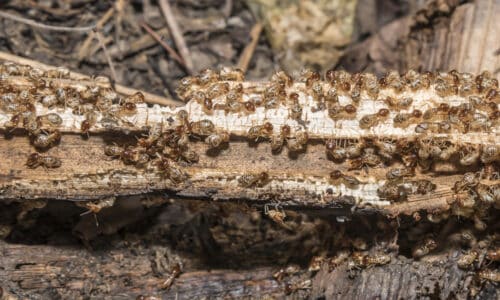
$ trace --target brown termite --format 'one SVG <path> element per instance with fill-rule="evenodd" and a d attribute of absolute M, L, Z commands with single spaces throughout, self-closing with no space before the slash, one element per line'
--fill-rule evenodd
<path fill-rule="evenodd" d="M 296 265 L 293 264 L 281 269 L 273 274 L 273 278 L 278 282 L 281 282 L 285 277 L 293 275 L 299 272 L 300 270 L 300 266 Z"/>
<path fill-rule="evenodd" d="M 279 71 L 272 75 L 270 81 L 284 87 L 288 87 L 292 85 L 293 83 L 293 78 L 289 75 L 283 71 Z"/>
<path fill-rule="evenodd" d="M 42 131 L 40 127 L 40 123 L 36 120 L 36 117 L 32 114 L 23 117 L 23 128 L 28 132 L 30 136 L 36 136 L 42 133 Z"/>
<path fill-rule="evenodd" d="M 256 108 L 255 106 L 255 102 L 253 101 L 247 101 L 243 103 L 243 105 L 246 111 L 250 113 L 251 113 L 255 112 Z"/>
<path fill-rule="evenodd" d="M 496 248 L 492 249 L 487 251 L 486 258 L 487 259 L 491 261 L 495 261 L 496 262 L 500 261 L 500 247 L 497 246 Z"/>
<path fill-rule="evenodd" d="M 337 90 L 335 87 L 331 87 L 326 93 L 324 97 L 324 100 L 329 104 L 333 104 L 337 103 L 338 105 L 339 100 L 337 92 Z"/>
<path fill-rule="evenodd" d="M 380 109 L 377 113 L 363 116 L 360 120 L 359 123 L 360 128 L 364 129 L 368 129 L 373 127 L 379 124 L 379 123 L 387 118 L 389 114 L 389 110 L 384 108 Z"/>
<path fill-rule="evenodd" d="M 92 125 L 91 124 L 89 121 L 90 120 L 83 120 L 81 123 L 80 127 L 81 133 L 88 136 Z"/>
<path fill-rule="evenodd" d="M 487 145 L 483 147 L 482 152 L 480 158 L 483 163 L 487 164 L 495 162 L 500 160 L 500 146 L 498 145 Z"/>
<path fill-rule="evenodd" d="M 490 89 L 486 94 L 485 98 L 490 101 L 491 101 L 495 102 L 500 100 L 500 92 L 496 89 Z"/>
<path fill-rule="evenodd" d="M 394 168 L 389 170 L 386 174 L 386 178 L 389 180 L 395 180 L 400 179 L 404 177 L 410 177 L 414 176 L 414 169 L 412 168 L 405 167 L 403 168 Z"/>
<path fill-rule="evenodd" d="M 494 203 L 495 201 L 494 197 L 493 192 L 490 186 L 485 184 L 480 183 L 478 184 L 477 185 L 475 191 L 477 194 L 480 200 L 486 203 Z"/>
<path fill-rule="evenodd" d="M 10 119 L 10 120 L 4 123 L 4 126 L 8 129 L 14 130 L 17 127 L 21 120 L 22 119 L 22 115 L 20 114 L 14 114 Z"/>
<path fill-rule="evenodd" d="M 478 271 L 477 275 L 480 279 L 492 281 L 496 282 L 500 282 L 500 272 L 497 270 L 485 269 Z"/>
<path fill-rule="evenodd" d="M 340 182 L 351 188 L 355 188 L 359 186 L 361 183 L 356 177 L 344 174 L 341 171 L 337 170 L 333 170 L 335 171 L 330 172 L 330 180 L 334 183 L 340 183 Z"/>
<path fill-rule="evenodd" d="M 299 290 L 304 290 L 311 289 L 312 285 L 312 280 L 308 279 L 303 281 L 294 283 L 289 283 L 285 285 L 285 294 L 288 295 L 289 295 Z"/>
<path fill-rule="evenodd" d="M 46 148 L 50 147 L 56 143 L 61 139 L 61 133 L 57 130 L 52 131 L 54 132 L 48 133 L 40 133 L 35 136 L 33 140 L 33 145 L 38 148 Z"/>
<path fill-rule="evenodd" d="M 225 143 L 229 142 L 230 137 L 229 133 L 225 131 L 220 131 L 222 132 L 217 132 L 210 135 L 205 139 L 205 141 L 210 147 L 211 148 L 216 148 Z"/>
<path fill-rule="evenodd" d="M 313 84 L 319 81 L 321 77 L 319 73 L 314 71 L 308 70 L 303 70 L 301 73 L 301 81 L 305 82 L 306 88 L 312 88 Z"/>
<path fill-rule="evenodd" d="M 202 121 L 192 122 L 190 124 L 191 131 L 193 134 L 205 136 L 209 135 L 215 132 L 215 125 L 209 120 L 200 120 Z"/>
<path fill-rule="evenodd" d="M 363 149 L 364 149 L 366 145 L 363 141 L 359 141 L 359 142 L 353 144 L 346 147 L 345 149 L 347 158 L 353 158 L 360 157 L 363 153 Z"/>
<path fill-rule="evenodd" d="M 436 185 L 430 181 L 429 180 L 422 179 L 418 180 L 410 181 L 410 182 L 414 188 L 414 193 L 419 194 L 427 194 L 435 190 L 436 189 Z"/>
<path fill-rule="evenodd" d="M 150 156 L 146 153 L 141 151 L 142 152 L 138 152 L 136 157 L 135 162 L 136 167 L 142 167 L 146 166 L 146 165 L 149 161 L 150 160 Z"/>
<path fill-rule="evenodd" d="M 270 138 L 272 134 L 273 130 L 273 125 L 269 122 L 267 122 L 262 125 L 253 126 L 248 130 L 247 137 L 248 139 L 257 141 L 260 138 Z"/>
<path fill-rule="evenodd" d="M 322 256 L 313 256 L 310 261 L 309 263 L 308 270 L 310 272 L 316 272 L 320 270 L 322 265 L 326 260 L 326 257 Z"/>
<path fill-rule="evenodd" d="M 104 152 L 107 156 L 116 157 L 120 157 L 123 151 L 123 148 L 116 145 L 108 145 L 104 147 Z"/>
<path fill-rule="evenodd" d="M 175 279 L 176 278 L 180 275 L 181 271 L 181 267 L 180 264 L 176 263 L 172 268 L 170 275 L 168 275 L 166 280 L 161 284 L 160 288 L 163 289 L 169 289 L 172 285 Z"/>
<path fill-rule="evenodd" d="M 176 118 L 179 123 L 184 126 L 189 126 L 189 115 L 187 111 L 185 110 L 179 110 L 176 114 Z"/>
<path fill-rule="evenodd" d="M 380 197 L 388 200 L 395 201 L 402 201 L 407 199 L 409 192 L 408 194 L 408 189 L 406 189 L 403 185 L 396 181 L 387 181 L 384 185 L 378 188 L 377 191 Z"/>
<path fill-rule="evenodd" d="M 183 173 L 181 169 L 176 166 L 165 157 L 160 157 L 160 159 L 155 163 L 160 173 L 164 174 L 174 183 L 180 183 L 186 179 L 186 174 Z"/>
<path fill-rule="evenodd" d="M 149 129 L 148 134 L 146 138 L 139 138 L 138 140 L 138 144 L 142 147 L 147 148 L 151 146 L 161 137 L 163 129 L 163 123 L 156 123 Z"/>
<path fill-rule="evenodd" d="M 409 97 L 401 98 L 400 99 L 388 96 L 388 97 L 385 98 L 385 103 L 391 108 L 397 110 L 401 110 L 409 108 L 413 102 L 413 99 Z"/>
<path fill-rule="evenodd" d="M 181 152 L 181 157 L 186 161 L 190 163 L 197 162 L 199 161 L 199 156 L 195 151 L 188 149 L 185 150 Z"/>
<path fill-rule="evenodd" d="M 456 147 L 455 145 L 451 145 L 443 149 L 442 148 L 437 157 L 439 159 L 445 161 L 450 159 L 452 155 L 456 153 Z"/>
<path fill-rule="evenodd" d="M 86 215 L 84 214 L 91 213 L 98 214 L 102 209 L 106 208 L 111 207 L 114 205 L 116 199 L 115 197 L 111 197 L 109 198 L 92 201 L 79 201 L 75 202 L 76 205 L 87 209 L 88 210 L 80 215 Z"/>
<path fill-rule="evenodd" d="M 460 151 L 460 155 L 461 157 L 459 161 L 461 165 L 468 166 L 475 164 L 479 159 L 481 154 L 481 150 L 473 147 L 463 147 Z"/>
<path fill-rule="evenodd" d="M 373 145 L 377 147 L 377 154 L 383 158 L 388 161 L 391 161 L 393 158 L 397 153 L 397 146 L 396 142 L 392 140 L 382 139 L 376 139 L 373 141 Z"/>
<path fill-rule="evenodd" d="M 66 68 L 62 67 L 58 67 L 58 68 L 45 71 L 45 76 L 51 78 L 56 78 L 60 79 L 65 78 L 69 78 L 70 74 L 70 71 Z"/>
<path fill-rule="evenodd" d="M 218 73 L 210 69 L 203 69 L 196 78 L 197 85 L 198 84 L 202 86 L 206 86 L 213 83 L 217 82 L 220 78 Z"/>
<path fill-rule="evenodd" d="M 418 145 L 417 155 L 420 160 L 426 160 L 430 158 L 432 150 L 433 140 L 431 139 L 420 139 L 417 141 Z"/>
<path fill-rule="evenodd" d="M 391 261 L 391 257 L 387 254 L 379 253 L 370 255 L 359 252 L 354 252 L 352 255 L 352 263 L 350 264 L 350 268 L 365 268 L 375 266 L 383 265 L 388 263 Z"/>
<path fill-rule="evenodd" d="M 121 160 L 126 164 L 135 164 L 135 163 L 137 160 L 138 151 L 137 151 L 131 147 L 125 147 L 122 151 L 120 155 Z"/>
<path fill-rule="evenodd" d="M 416 109 L 417 110 L 414 110 L 410 113 L 399 113 L 394 117 L 393 121 L 394 127 L 406 128 L 407 127 L 412 123 L 413 123 L 422 116 L 422 112 L 420 110 Z"/>
<path fill-rule="evenodd" d="M 479 182 L 479 181 L 475 173 L 469 172 L 465 173 L 461 180 L 457 181 L 454 186 L 454 191 L 457 192 L 470 188 L 475 187 Z"/>
<path fill-rule="evenodd" d="M 326 145 L 326 149 L 327 155 L 331 156 L 334 160 L 343 160 L 347 158 L 347 152 L 345 148 L 344 147 L 340 147 L 334 139 L 328 139 L 325 144 Z"/>
<path fill-rule="evenodd" d="M 333 103 L 333 104 L 328 105 L 328 116 L 334 120 L 345 119 L 351 119 L 355 117 L 356 116 L 357 108 L 353 105 L 350 104 L 343 106 L 337 103 Z"/>
<path fill-rule="evenodd" d="M 37 117 L 37 121 L 40 125 L 41 126 L 49 126 L 47 127 L 59 126 L 61 125 L 63 121 L 61 117 L 58 114 L 54 113 L 49 113 L 49 114 L 38 116 Z"/>
<path fill-rule="evenodd" d="M 302 107 L 299 103 L 298 95 L 297 93 L 293 93 L 289 96 L 291 100 L 290 110 L 290 114 L 291 118 L 296 119 L 301 119 L 302 113 Z"/>
<path fill-rule="evenodd" d="M 233 81 L 240 82 L 244 81 L 244 74 L 242 70 L 225 67 L 220 70 L 220 74 L 219 75 L 221 80 L 226 81 Z"/>
<path fill-rule="evenodd" d="M 272 151 L 276 152 L 281 150 L 284 144 L 285 138 L 280 134 L 276 135 L 271 136 L 270 145 Z"/>
<path fill-rule="evenodd" d="M 269 205 L 267 203 L 264 207 L 264 214 L 268 216 L 269 218 L 282 227 L 288 230 L 292 230 L 292 228 L 286 224 L 285 225 L 284 219 L 286 218 L 286 214 L 284 210 L 282 209 L 278 209 L 278 205 L 275 205 L 275 209 L 269 209 Z"/>
<path fill-rule="evenodd" d="M 214 99 L 225 94 L 229 92 L 230 87 L 228 83 L 224 82 L 216 82 L 218 83 L 213 83 L 208 89 L 206 93 L 207 98 L 212 99 Z"/>
<path fill-rule="evenodd" d="M 254 186 L 261 187 L 268 183 L 269 179 L 269 174 L 266 172 L 262 172 L 258 173 L 251 173 L 242 175 L 238 178 L 238 182 L 240 186 L 245 187 L 250 187 Z"/>
<path fill-rule="evenodd" d="M 181 79 L 179 82 L 178 89 L 177 87 L 176 92 L 179 96 L 183 97 L 186 96 L 187 92 L 193 87 L 198 84 L 199 84 L 199 81 L 197 77 L 192 76 L 188 76 Z"/>
<path fill-rule="evenodd" d="M 468 131 L 487 131 L 492 125 L 492 123 L 489 118 L 488 115 L 476 112 L 473 116 L 471 121 L 467 123 L 468 125 Z"/>
<path fill-rule="evenodd" d="M 280 151 L 282 148 L 286 139 L 290 133 L 291 128 L 287 125 L 282 125 L 281 129 L 279 134 L 275 135 L 272 136 L 270 144 L 271 146 L 272 151 Z"/>
<path fill-rule="evenodd" d="M 347 250 L 339 250 L 333 257 L 329 259 L 328 264 L 328 271 L 331 272 L 336 268 L 341 265 L 344 261 L 348 259 L 350 255 L 350 252 Z"/>
<path fill-rule="evenodd" d="M 26 165 L 30 168 L 36 168 L 40 166 L 47 168 L 57 168 L 61 166 L 61 160 L 58 158 L 53 156 L 45 155 L 41 155 L 38 153 L 34 153 L 30 154 L 26 163 Z"/>
<path fill-rule="evenodd" d="M 89 133 L 91 128 L 97 121 L 97 116 L 96 112 L 89 112 L 85 114 L 85 119 L 81 122 L 80 126 L 81 134 L 86 136 L 89 137 Z"/>
<path fill-rule="evenodd" d="M 290 151 L 294 152 L 299 151 L 303 151 L 308 141 L 308 133 L 305 131 L 297 131 L 294 137 L 292 138 L 287 139 L 287 146 Z"/>
<path fill-rule="evenodd" d="M 381 158 L 376 154 L 373 148 L 365 148 L 364 150 L 364 154 L 359 158 L 354 159 L 350 161 L 349 170 L 360 169 L 364 167 L 375 167 L 381 164 L 382 162 Z"/>
<path fill-rule="evenodd" d="M 433 238 L 427 237 L 429 238 L 426 238 L 420 242 L 413 248 L 412 252 L 412 256 L 415 258 L 420 258 L 428 254 L 433 250 L 437 248 L 437 243 Z"/>

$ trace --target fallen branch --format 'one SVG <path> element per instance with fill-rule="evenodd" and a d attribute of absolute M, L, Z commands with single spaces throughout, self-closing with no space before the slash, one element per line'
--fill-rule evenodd
<path fill-rule="evenodd" d="M 498 123 L 492 118 L 482 127 L 466 126 L 474 130 L 464 131 L 462 119 L 449 124 L 450 128 L 442 131 L 438 128 L 433 118 L 452 118 L 455 111 L 474 116 L 487 114 L 494 106 L 470 102 L 472 98 L 456 94 L 442 94 L 440 85 L 441 79 L 453 85 L 455 73 L 427 75 L 405 74 L 406 81 L 416 75 L 419 83 L 429 80 L 428 86 L 400 91 L 393 87 L 384 85 L 363 90 L 359 101 L 350 93 L 340 92 L 342 76 L 352 76 L 342 72 L 327 75 L 330 81 L 321 81 L 312 74 L 305 74 L 305 79 L 294 82 L 283 73 L 279 73 L 266 83 L 244 82 L 239 71 L 223 70 L 219 73 L 207 71 L 199 76 L 184 79 L 179 90 L 180 95 L 191 99 L 183 108 L 147 107 L 139 94 L 117 99 L 108 85 L 101 86 L 94 80 L 72 80 L 49 72 L 33 77 L 28 69 L 5 66 L 2 84 L 5 91 L 34 90 L 40 102 L 33 103 L 38 117 L 58 114 L 57 124 L 29 125 L 29 120 L 13 124 L 13 113 L 5 111 L 0 116 L 0 123 L 8 138 L 0 146 L 0 153 L 12 159 L 1 162 L 0 167 L 6 179 L 0 197 L 7 199 L 19 198 L 96 199 L 125 195 L 167 191 L 182 197 L 210 198 L 220 200 L 245 199 L 256 203 L 323 208 L 350 207 L 354 209 L 382 209 L 390 215 L 411 214 L 423 209 L 434 213 L 452 209 L 460 215 L 473 216 L 476 209 L 463 208 L 463 202 L 499 201 L 473 196 L 458 199 L 454 196 L 471 189 L 486 188 L 484 197 L 496 195 L 497 186 L 489 179 L 495 177 L 499 153 Z M 497 107 L 496 82 L 483 73 L 481 91 L 472 92 L 493 101 Z M 412 115 L 405 126 L 398 125 L 398 119 L 404 112 L 394 106 L 408 98 L 412 99 L 404 111 L 426 110 Z M 44 155 L 53 156 L 61 160 L 54 169 L 44 161 Z M 55 104 L 44 104 L 45 99 L 59 98 L 60 88 L 68 95 Z M 67 96 L 83 98 L 78 103 L 94 103 L 88 106 L 75 105 Z M 442 201 L 431 195 L 436 191 L 450 193 Z M 354 105 L 353 113 L 333 108 Z M 228 102 L 232 93 L 241 93 L 239 100 Z M 33 85 L 43 78 L 49 88 Z M 366 73 L 363 85 L 368 84 L 373 76 Z M 33 147 L 44 152 L 32 158 Z M 476 107 L 474 112 L 464 112 L 465 107 Z M 210 95 L 211 103 L 199 95 Z M 340 93 L 335 97 L 331 95 L 332 88 Z M 28 131 L 30 138 L 22 135 L 23 129 Z M 379 82 L 389 81 L 390 75 Z M 325 98 L 318 97 L 320 89 Z"/>
<path fill-rule="evenodd" d="M 80 32 L 84 33 L 93 30 L 97 25 L 93 25 L 81 27 L 74 27 L 58 26 L 48 25 L 41 23 L 22 17 L 10 14 L 4 11 L 0 11 L 0 17 L 12 20 L 29 25 L 29 26 L 44 30 L 58 31 L 65 32 Z"/>

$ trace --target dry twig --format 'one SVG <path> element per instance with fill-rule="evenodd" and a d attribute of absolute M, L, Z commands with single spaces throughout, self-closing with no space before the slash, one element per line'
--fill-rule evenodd
<path fill-rule="evenodd" d="M 172 12 L 170 5 L 167 0 L 160 0 L 159 4 L 171 33 L 175 43 L 178 49 L 180 54 L 184 61 L 187 69 L 188 69 L 190 74 L 193 72 L 193 64 L 189 50 L 186 44 L 181 31 L 177 22 Z"/>
<path fill-rule="evenodd" d="M 102 34 L 99 31 L 95 30 L 94 29 L 94 33 L 97 38 L 105 56 L 107 61 L 110 68 L 112 78 L 114 83 L 118 82 L 117 81 L 117 76 L 115 68 L 113 62 L 109 53 L 107 50 Z"/>
<path fill-rule="evenodd" d="M 141 22 L 140 25 L 158 42 L 170 55 L 176 61 L 189 72 L 189 71 L 183 59 L 176 53 L 174 49 L 171 48 L 168 44 L 164 42 L 158 34 L 144 22 Z"/>
<path fill-rule="evenodd" d="M 82 59 L 88 55 L 88 50 L 92 41 L 94 38 L 94 31 L 90 32 L 89 33 L 87 37 L 82 44 L 78 53 L 78 59 L 80 60 Z M 114 11 L 114 7 L 111 7 L 99 20 L 96 24 L 95 29 L 99 31 L 102 27 L 102 26 L 106 24 L 112 16 Z"/>
<path fill-rule="evenodd" d="M 92 25 L 80 27 L 72 27 L 60 26 L 48 25 L 41 23 L 22 17 L 10 14 L 4 11 L 0 11 L 0 17 L 12 20 L 29 25 L 36 28 L 44 30 L 60 31 L 65 32 L 88 32 L 94 29 L 97 25 Z"/>
<path fill-rule="evenodd" d="M 241 55 L 238 62 L 238 68 L 242 70 L 245 73 L 247 69 L 259 40 L 260 34 L 263 28 L 262 24 L 258 21 L 253 27 L 250 33 L 251 38 L 251 42 L 246 46 Z"/>

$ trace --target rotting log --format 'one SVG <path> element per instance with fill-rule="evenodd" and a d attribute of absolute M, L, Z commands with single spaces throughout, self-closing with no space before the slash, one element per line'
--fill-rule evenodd
<path fill-rule="evenodd" d="M 159 297 L 151 299 L 177 299 L 176 296 L 196 298 L 209 297 L 246 297 L 254 295 L 268 295 L 278 297 L 284 297 L 283 289 L 272 277 L 273 269 L 268 267 L 246 271 L 225 270 L 203 271 L 194 271 L 181 274 L 170 291 L 161 290 L 161 287 L 166 278 L 158 275 L 153 268 L 149 256 L 145 255 L 134 255 L 127 251 L 117 250 L 98 255 L 83 250 L 79 247 L 55 247 L 47 245 L 13 245 L 0 240 L 0 247 L 2 251 L 2 267 L 0 271 L 0 291 L 4 291 L 1 299 L 14 299 L 18 298 L 43 299 L 57 297 L 79 299 L 90 296 L 110 295 L 115 299 L 131 299 L 141 297 Z M 9 293 L 9 290 L 16 290 L 15 294 Z"/>
<path fill-rule="evenodd" d="M 0 117 L 0 129 L 4 134 L 0 150 L 7 159 L 0 162 L 2 177 L 1 199 L 37 199 L 44 198 L 78 200 L 100 199 L 151 192 L 166 192 L 172 195 L 220 200 L 244 199 L 265 204 L 278 203 L 285 206 L 376 208 L 395 216 L 401 213 L 410 214 L 425 209 L 434 213 L 451 209 L 457 215 L 472 216 L 478 208 L 464 207 L 466 201 L 499 206 L 498 164 L 500 157 L 500 122 L 498 81 L 487 72 L 476 76 L 466 73 L 419 73 L 411 71 L 401 75 L 393 71 L 379 79 L 371 74 L 351 74 L 341 71 L 328 71 L 323 81 L 316 72 L 306 71 L 294 79 L 282 72 L 273 75 L 269 82 L 245 82 L 240 71 L 224 69 L 219 72 L 207 70 L 198 76 L 185 78 L 177 92 L 189 103 L 179 108 L 146 105 L 142 93 L 124 97 L 95 80 L 73 80 L 65 70 L 43 70 L 22 65 L 2 64 L 1 69 L 2 113 Z"/>

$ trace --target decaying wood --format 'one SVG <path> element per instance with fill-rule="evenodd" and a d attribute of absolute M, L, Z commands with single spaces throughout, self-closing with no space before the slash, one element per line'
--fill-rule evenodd
<path fill-rule="evenodd" d="M 222 270 L 189 272 L 181 274 L 170 291 L 161 290 L 161 286 L 168 274 L 156 274 L 147 255 L 130 255 L 124 256 L 122 251 L 108 252 L 100 256 L 96 256 L 92 253 L 84 251 L 79 247 L 56 247 L 45 245 L 35 245 L 29 246 L 8 244 L 0 240 L 0 247 L 2 251 L 2 268 L 0 272 L 0 288 L 5 292 L 3 296 L 0 292 L 0 297 L 14 296 L 17 298 L 1 298 L 6 299 L 26 298 L 35 299 L 52 298 L 58 296 L 65 298 L 80 299 L 86 296 L 110 295 L 115 299 L 129 299 L 141 296 L 146 297 L 158 297 L 162 299 L 175 299 L 179 296 L 196 298 L 209 297 L 242 297 L 255 295 L 284 296 L 283 288 L 272 277 L 273 269 L 268 267 L 249 271 Z M 24 294 L 9 294 L 8 290 L 20 290 L 24 290 Z M 113 276 L 113 280 L 108 279 Z"/>
<path fill-rule="evenodd" d="M 423 70 L 446 70 L 455 69 L 461 72 L 477 72 L 489 69 L 498 79 L 500 75 L 500 56 L 495 52 L 500 46 L 500 27 L 496 18 L 500 13 L 500 2 L 496 0 L 474 1 L 460 5 L 455 1 L 446 1 L 454 4 L 432 6 L 432 1 L 427 9 L 422 10 L 414 19 L 412 28 L 405 44 L 405 68 L 411 68 Z"/>
<path fill-rule="evenodd" d="M 111 295 L 116 299 L 128 299 L 140 296 L 152 296 L 164 299 L 174 299 L 179 296 L 196 298 L 203 297 L 264 297 L 285 297 L 285 283 L 276 281 L 273 276 L 277 268 L 263 267 L 250 270 L 223 270 L 186 272 L 181 274 L 169 291 L 159 289 L 167 274 L 157 275 L 148 256 L 126 254 L 122 251 L 111 251 L 99 256 L 76 248 L 39 245 L 13 245 L 0 241 L 0 246 L 3 250 L 3 267 L 0 271 L 0 282 L 5 282 L 1 286 L 7 295 L 8 290 L 23 290 L 25 294 L 16 294 L 15 297 L 37 299 L 59 296 L 66 298 L 79 299 L 84 296 Z M 451 295 L 467 297 L 474 280 L 473 276 L 451 264 L 443 265 L 428 263 L 409 263 L 403 258 L 399 264 L 392 264 L 384 268 L 378 267 L 367 269 L 360 273 L 358 269 L 350 272 L 344 264 L 332 272 L 323 267 L 306 293 L 314 297 L 329 295 L 328 299 L 358 298 L 368 296 L 395 299 L 416 297 L 415 291 L 420 290 L 420 297 L 431 297 L 446 298 Z M 496 290 L 493 284 L 486 284 L 481 295 L 486 299 L 494 299 Z M 436 282 L 439 277 L 445 278 Z"/>
<path fill-rule="evenodd" d="M 3 69 L 3 112 L 0 119 L 5 136 L 0 149 L 9 160 L 0 162 L 4 180 L 0 197 L 7 199 L 21 198 L 25 199 L 48 198 L 83 200 L 162 191 L 169 191 L 181 196 L 204 197 L 214 199 L 245 199 L 267 203 L 275 201 L 301 206 L 326 207 L 343 206 L 383 208 L 396 216 L 400 211 L 410 214 L 421 209 L 448 210 L 457 199 L 457 193 L 470 187 L 476 188 L 480 180 L 487 194 L 479 199 L 489 205 L 498 201 L 498 187 L 492 179 L 497 177 L 496 163 L 499 159 L 498 82 L 485 73 L 475 77 L 470 74 L 449 73 L 421 74 L 411 71 L 401 76 L 394 72 L 379 80 L 371 74 L 351 75 L 344 72 L 330 72 L 322 82 L 314 72 L 304 73 L 297 83 L 285 73 L 278 73 L 267 83 L 243 82 L 239 71 L 223 70 L 219 73 L 208 70 L 199 76 L 184 79 L 179 90 L 180 95 L 189 101 L 184 107 L 176 108 L 145 105 L 141 93 L 123 99 L 108 87 L 102 87 L 91 80 L 75 81 L 60 71 L 54 73 L 37 71 L 28 67 L 4 64 Z M 27 159 L 33 151 L 42 149 L 44 154 L 62 160 L 58 168 L 31 168 Z M 391 179 L 383 164 L 406 169 L 408 173 Z M 39 119 L 52 113 L 59 116 L 58 124 L 45 126 Z M 231 138 L 227 144 L 210 146 L 210 138 L 222 139 L 223 134 Z M 125 149 L 135 156 L 142 153 L 146 161 L 138 165 L 134 158 L 125 158 Z M 39 145 L 35 140 L 50 137 L 49 132 L 58 137 L 48 144 Z M 345 152 L 354 147 L 355 153 L 336 158 L 337 148 Z M 114 146 L 121 153 L 105 155 L 105 147 Z M 47 99 L 56 99 L 59 104 L 50 105 L 44 104 Z M 435 191 L 442 200 L 435 202 L 430 193 Z M 34 114 L 25 105 L 23 101 L 33 104 Z M 465 173 L 480 172 L 467 180 Z M 166 169 L 159 168 L 160 161 L 168 163 Z M 163 144 L 160 148 L 151 145 L 161 140 Z M 333 179 L 332 170 L 343 176 Z M 159 136 L 152 138 L 154 131 L 159 131 Z M 26 126 L 33 123 L 34 129 Z"/>
<path fill-rule="evenodd" d="M 362 298 L 399 299 L 433 298 L 442 299 L 453 297 L 460 299 L 465 299 L 474 295 L 482 299 L 495 299 L 498 295 L 498 291 L 494 284 L 488 283 L 481 289 L 474 285 L 474 275 L 460 269 L 451 261 L 441 261 L 439 265 L 431 262 L 413 262 L 403 259 L 385 266 L 367 269 L 354 275 L 344 265 L 330 273 L 324 267 L 313 282 L 312 298 L 327 295 L 326 299 L 358 299 Z"/>
<path fill-rule="evenodd" d="M 287 296 L 298 298 L 325 296 L 329 299 L 355 298 L 364 295 L 394 299 L 438 296 L 444 299 L 453 293 L 460 298 L 478 294 L 487 299 L 496 299 L 495 283 L 479 279 L 477 269 L 494 270 L 495 262 L 486 254 L 494 245 L 488 236 L 478 233 L 474 248 L 480 255 L 480 259 L 458 269 L 457 262 L 466 253 L 449 237 L 471 229 L 465 223 L 451 228 L 436 226 L 437 231 L 448 231 L 442 239 L 436 239 L 440 248 L 417 261 L 403 256 L 408 254 L 406 239 L 422 239 L 420 231 L 427 226 L 424 222 L 408 223 L 409 218 L 402 217 L 398 243 L 391 246 L 391 229 L 376 224 L 385 218 L 359 216 L 346 223 L 339 223 L 332 219 L 332 213 L 322 219 L 290 215 L 284 224 L 278 225 L 267 219 L 244 214 L 243 204 L 224 204 L 211 207 L 207 201 L 179 200 L 163 206 L 158 210 L 145 209 L 140 202 L 160 200 L 135 197 L 125 197 L 113 207 L 104 209 L 95 218 L 87 214 L 77 221 L 72 235 L 67 226 L 78 208 L 63 201 L 53 201 L 39 213 L 33 212 L 14 228 L 8 242 L 0 241 L 3 256 L 0 274 L 0 287 L 7 293 L 20 298 L 28 296 L 33 299 L 55 297 L 79 299 L 86 296 L 135 298 L 140 295 L 167 298 L 190 296 L 196 298 L 205 296 L 256 297 L 272 296 L 280 298 Z M 109 235 L 98 237 L 83 250 L 73 236 L 96 230 Z M 348 245 L 361 238 L 376 249 L 353 253 Z M 182 267 L 182 271 L 169 288 L 162 288 L 171 275 L 171 271 L 178 262 Z M 385 263 L 371 265 L 353 257 L 361 253 Z M 20 203 L 12 206 L 2 206 L 1 216 L 12 214 Z M 130 224 L 121 234 L 113 234 L 123 222 Z M 302 267 L 292 262 L 298 259 L 305 260 L 314 255 L 320 255 L 302 263 Z M 193 217 L 196 205 L 205 217 Z M 499 222 L 493 222 L 487 232 L 492 233 Z M 168 240 L 172 235 L 177 237 L 175 245 Z M 150 220 L 136 226 L 137 220 Z M 282 225 L 295 226 L 284 231 Z M 450 218 L 451 223 L 458 225 L 456 218 Z M 325 256 L 327 248 L 334 252 Z M 341 259 L 340 251 L 348 254 Z M 19 239 L 31 244 L 20 244 Z M 294 218 L 301 220 L 294 225 Z M 51 245 L 45 245 L 45 240 L 50 241 Z M 186 202 L 192 203 L 182 209 Z"/>

